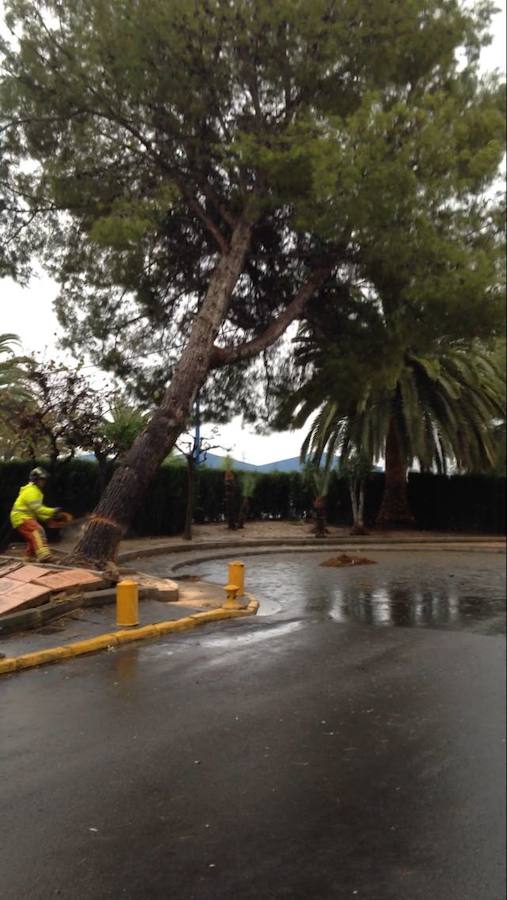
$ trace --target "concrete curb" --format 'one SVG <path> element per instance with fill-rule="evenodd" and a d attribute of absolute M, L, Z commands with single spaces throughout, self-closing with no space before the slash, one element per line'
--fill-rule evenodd
<path fill-rule="evenodd" d="M 504 552 L 506 548 L 505 540 L 502 536 L 490 537 L 476 537 L 472 538 L 443 536 L 442 538 L 406 538 L 400 539 L 375 537 L 374 535 L 354 539 L 353 536 L 333 538 L 318 538 L 254 539 L 240 542 L 236 541 L 212 541 L 193 544 L 189 543 L 173 544 L 162 543 L 155 546 L 138 548 L 121 552 L 118 557 L 119 563 L 127 563 L 139 559 L 162 555 L 192 554 L 215 550 L 220 551 L 233 551 L 238 554 L 253 555 L 262 548 L 274 548 L 287 547 L 302 548 L 312 551 L 334 547 L 339 548 L 344 547 L 350 549 L 379 547 L 383 550 L 392 549 L 422 550 L 431 549 L 452 549 L 448 545 L 464 545 L 460 550 L 488 552 L 488 549 L 480 545 L 497 543 L 502 546 L 489 548 L 489 552 Z M 229 552 L 224 552 L 223 557 L 229 556 Z M 471 547 L 476 544 L 476 548 Z"/>
<path fill-rule="evenodd" d="M 365 545 L 348 543 L 341 545 L 332 545 L 325 548 L 321 547 L 299 547 L 288 545 L 280 547 L 261 546 L 255 549 L 247 549 L 241 555 L 246 557 L 258 555 L 273 555 L 279 553 L 313 553 L 320 552 L 324 549 L 345 551 L 350 553 L 395 552 L 433 552 L 438 551 L 450 553 L 456 552 L 479 553 L 505 553 L 505 548 L 457 547 L 449 547 L 437 545 L 405 547 L 401 545 L 386 546 L 382 545 Z M 177 560 L 168 570 L 168 576 L 176 578 L 177 570 L 190 566 L 217 560 L 228 559 L 232 556 L 230 552 L 220 553 L 211 551 L 206 556 L 197 555 L 184 559 Z"/>
<path fill-rule="evenodd" d="M 179 619 L 101 634 L 92 638 L 15 657 L 0 659 L 0 675 L 37 667 L 49 663 L 56 662 L 134 642 L 192 629 L 210 622 L 255 615 L 259 607 L 258 601 L 250 595 L 246 595 L 249 599 L 248 606 L 235 610 L 220 608 L 211 611 L 198 613 Z"/>
<path fill-rule="evenodd" d="M 39 627 L 55 618 L 66 614 L 84 605 L 83 602 L 83 596 L 74 595 L 62 600 L 53 600 L 40 606 L 23 610 L 5 615 L 0 618 L 0 637 L 17 631 L 30 630 Z"/>
<path fill-rule="evenodd" d="M 37 607 L 29 608 L 0 617 L 0 637 L 18 631 L 31 630 L 39 627 L 52 620 L 75 610 L 90 607 L 97 607 L 114 603 L 116 599 L 116 587 L 78 593 L 61 599 L 54 599 Z M 139 600 L 158 599 L 152 587 L 139 587 Z"/>
<path fill-rule="evenodd" d="M 450 553 L 457 552 L 498 554 L 507 552 L 505 546 L 491 547 L 478 546 L 463 545 L 449 546 L 450 542 L 435 543 L 381 542 L 367 544 L 359 541 L 335 542 L 314 545 L 307 543 L 302 545 L 298 542 L 283 542 L 275 541 L 256 544 L 209 545 L 204 543 L 190 548 L 186 547 L 184 553 L 169 547 L 148 548 L 145 553 L 137 552 L 137 558 L 165 555 L 178 557 L 174 562 L 168 561 L 168 567 L 165 573 L 166 577 L 174 579 L 182 579 L 177 573 L 180 569 L 216 560 L 231 559 L 233 554 L 238 558 L 260 555 L 267 555 L 281 553 L 315 553 L 333 549 L 352 553 L 385 552 L 410 552 L 419 553 L 440 551 Z"/>

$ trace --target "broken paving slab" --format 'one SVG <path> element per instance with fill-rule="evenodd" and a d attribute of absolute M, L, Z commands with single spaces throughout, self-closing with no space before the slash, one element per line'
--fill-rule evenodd
<path fill-rule="evenodd" d="M 159 578 L 141 573 L 129 573 L 128 577 L 138 583 L 139 588 L 147 599 L 153 599 L 165 602 L 176 602 L 179 598 L 179 591 L 177 583 L 167 578 Z"/>
<path fill-rule="evenodd" d="M 0 632 L 33 627 L 43 621 L 62 615 L 71 608 L 98 606 L 115 601 L 116 588 L 103 573 L 79 568 L 56 569 L 52 566 L 15 563 L 4 567 L 4 576 L 0 578 Z M 164 604 L 177 602 L 179 596 L 178 585 L 169 579 L 162 579 L 134 572 L 133 576 L 139 584 L 139 600 L 161 600 Z"/>
<path fill-rule="evenodd" d="M 0 594 L 11 590 L 18 586 L 19 583 L 10 578 L 6 577 L 2 577 L 0 580 Z"/>
<path fill-rule="evenodd" d="M 23 565 L 17 568 L 9 574 L 9 577 L 19 582 L 27 583 L 29 582 L 33 582 L 37 579 L 48 574 L 52 574 L 54 570 L 49 570 L 41 566 L 33 565 Z"/>
<path fill-rule="evenodd" d="M 0 615 L 30 607 L 38 606 L 46 602 L 50 596 L 50 590 L 40 585 L 28 583 L 23 583 L 5 578 L 0 579 Z"/>
<path fill-rule="evenodd" d="M 44 587 L 51 591 L 69 591 L 78 589 L 83 591 L 97 589 L 106 585 L 104 578 L 97 574 L 85 569 L 76 568 L 74 569 L 61 570 L 57 572 L 52 571 L 40 577 L 34 578 L 34 583 Z"/>
<path fill-rule="evenodd" d="M 23 565 L 19 562 L 11 562 L 0 567 L 0 578 L 2 578 L 9 575 L 16 570 L 17 570 Z"/>

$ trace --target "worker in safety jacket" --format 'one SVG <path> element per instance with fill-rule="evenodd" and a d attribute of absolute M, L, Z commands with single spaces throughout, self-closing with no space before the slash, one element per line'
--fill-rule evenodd
<path fill-rule="evenodd" d="M 43 506 L 43 490 L 49 474 L 43 469 L 38 467 L 30 471 L 29 483 L 21 487 L 17 498 L 11 510 L 10 519 L 12 525 L 23 537 L 27 546 L 27 559 L 41 562 L 49 560 L 51 555 L 47 544 L 45 531 L 39 523 L 51 520 L 61 509 Z"/>

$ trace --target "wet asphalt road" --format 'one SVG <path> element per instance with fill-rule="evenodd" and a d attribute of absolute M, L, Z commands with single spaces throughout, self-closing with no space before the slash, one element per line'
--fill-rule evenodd
<path fill-rule="evenodd" d="M 179 636 L 3 678 L 0 683 L 0 894 L 2 900 L 152 898 L 180 900 L 225 900 L 358 898 L 376 900 L 499 900 L 505 896 L 505 729 L 505 637 L 478 627 L 377 627 L 352 618 L 337 622 L 330 607 L 316 603 L 272 616 L 232 622 Z M 497 574 L 502 561 L 483 560 Z"/>
<path fill-rule="evenodd" d="M 283 617 L 322 615 L 340 623 L 360 623 L 382 627 L 402 627 L 463 629 L 485 634 L 506 634 L 505 553 L 374 550 L 367 548 L 352 555 L 366 560 L 371 564 L 338 568 L 327 568 L 321 564 L 340 556 L 340 550 L 332 549 L 313 551 L 304 550 L 266 555 L 244 556 L 247 589 L 252 590 L 261 601 L 261 615 L 276 612 Z M 227 583 L 227 559 L 210 559 L 199 564 L 189 564 L 178 570 L 181 574 L 195 573 L 201 578 L 220 584 Z M 167 558 L 143 561 L 152 573 L 167 574 Z"/>

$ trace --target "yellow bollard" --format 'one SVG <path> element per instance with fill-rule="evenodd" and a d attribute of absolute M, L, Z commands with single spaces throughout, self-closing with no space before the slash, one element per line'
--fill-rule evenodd
<path fill-rule="evenodd" d="M 226 595 L 226 599 L 223 605 L 222 609 L 240 609 L 242 608 L 237 598 L 238 590 L 239 590 L 237 585 L 229 583 L 224 588 Z"/>
<path fill-rule="evenodd" d="M 139 625 L 138 601 L 139 587 L 137 583 L 131 580 L 124 580 L 117 583 L 116 596 L 116 619 L 117 625 L 123 627 Z"/>
<path fill-rule="evenodd" d="M 245 565 L 240 561 L 234 561 L 229 563 L 228 570 L 228 584 L 238 585 L 238 594 L 240 597 L 244 595 L 245 577 Z"/>

